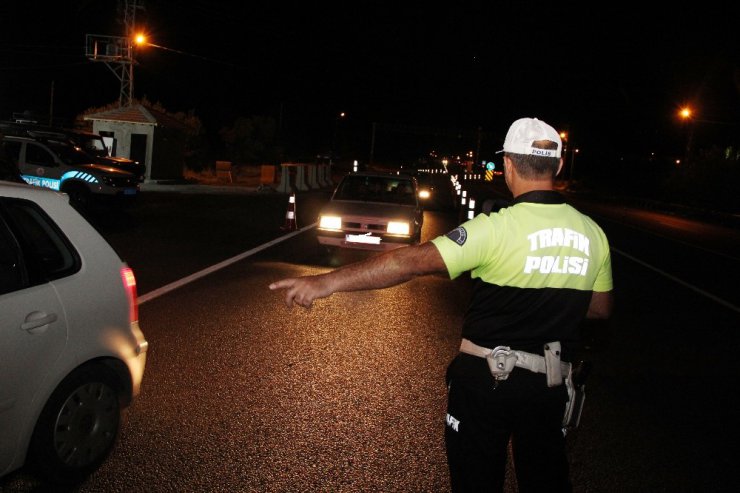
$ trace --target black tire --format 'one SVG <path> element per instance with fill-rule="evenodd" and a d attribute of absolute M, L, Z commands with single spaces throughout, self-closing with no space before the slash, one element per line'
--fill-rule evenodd
<path fill-rule="evenodd" d="M 85 185 L 75 183 L 61 191 L 69 195 L 71 205 L 80 212 L 85 211 L 90 207 L 92 200 L 92 195 L 89 189 Z"/>
<path fill-rule="evenodd" d="M 57 484 L 73 484 L 81 482 L 101 465 L 112 451 L 118 436 L 121 414 L 117 381 L 110 371 L 101 366 L 89 366 L 78 369 L 61 382 L 49 398 L 36 424 L 29 449 L 28 462 L 34 472 L 47 481 Z"/>

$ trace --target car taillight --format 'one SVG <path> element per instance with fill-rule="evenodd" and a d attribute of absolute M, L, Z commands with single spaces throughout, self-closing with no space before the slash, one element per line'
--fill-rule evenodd
<path fill-rule="evenodd" d="M 135 276 L 132 269 L 128 267 L 123 267 L 121 270 L 122 279 L 129 303 L 129 309 L 130 323 L 138 321 L 138 305 Z"/>

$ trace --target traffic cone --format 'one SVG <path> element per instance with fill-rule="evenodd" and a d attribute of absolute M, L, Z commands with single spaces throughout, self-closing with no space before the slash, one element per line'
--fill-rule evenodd
<path fill-rule="evenodd" d="M 296 194 L 292 193 L 289 199 L 288 208 L 286 214 L 284 226 L 280 229 L 287 231 L 293 231 L 297 230 L 296 213 L 295 195 Z"/>

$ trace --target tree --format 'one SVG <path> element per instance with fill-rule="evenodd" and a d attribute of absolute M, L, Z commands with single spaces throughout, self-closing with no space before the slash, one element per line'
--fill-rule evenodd
<path fill-rule="evenodd" d="M 225 146 L 227 156 L 232 162 L 244 164 L 253 164 L 272 163 L 276 162 L 279 156 L 279 151 L 276 140 L 276 123 L 273 117 L 254 116 L 252 117 L 239 117 L 232 126 L 223 128 L 219 133 Z"/>

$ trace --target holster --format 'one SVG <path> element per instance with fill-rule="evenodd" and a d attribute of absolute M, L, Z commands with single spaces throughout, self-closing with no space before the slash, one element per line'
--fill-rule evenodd
<path fill-rule="evenodd" d="M 571 430 L 576 429 L 579 425 L 585 401 L 585 381 L 591 369 L 591 363 L 582 361 L 573 366 L 566 379 L 566 383 L 569 399 L 567 403 L 562 425 L 564 434 Z"/>
<path fill-rule="evenodd" d="M 548 387 L 552 387 L 561 385 L 563 381 L 563 376 L 560 363 L 561 345 L 559 341 L 554 341 L 544 345 L 545 372 L 546 374 Z"/>

